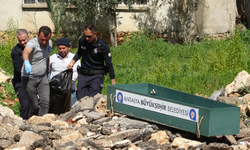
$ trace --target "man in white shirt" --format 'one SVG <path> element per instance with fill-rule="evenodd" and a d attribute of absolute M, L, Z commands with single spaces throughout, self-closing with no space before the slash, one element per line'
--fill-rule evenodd
<path fill-rule="evenodd" d="M 66 38 L 60 38 L 57 43 L 57 45 L 58 53 L 54 54 L 51 57 L 50 55 L 49 70 L 49 78 L 51 79 L 56 75 L 63 71 L 68 69 L 67 66 L 74 56 L 74 54 L 70 52 L 69 51 L 71 47 L 70 44 L 69 40 Z M 78 64 L 80 67 L 80 61 L 76 61 L 77 65 L 75 65 L 73 69 L 72 84 L 71 102 L 71 108 L 76 101 L 75 83 L 76 80 L 78 76 L 77 69 Z"/>

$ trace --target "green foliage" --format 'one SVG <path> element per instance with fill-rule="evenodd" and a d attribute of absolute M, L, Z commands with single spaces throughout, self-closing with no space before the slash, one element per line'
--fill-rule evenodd
<path fill-rule="evenodd" d="M 125 43 L 115 48 L 111 48 L 113 59 L 113 63 L 115 71 L 117 84 L 145 83 L 146 82 L 155 84 L 167 87 L 189 93 L 194 94 L 198 93 L 210 96 L 214 91 L 220 89 L 222 85 L 226 85 L 230 83 L 239 72 L 243 70 L 250 71 L 247 64 L 249 62 L 249 58 L 247 57 L 248 49 L 245 49 L 246 45 L 242 41 L 238 31 L 228 39 L 223 41 L 207 40 L 196 44 L 186 45 L 172 44 L 164 42 L 162 39 L 158 39 L 151 35 L 149 36 L 147 32 L 141 32 L 132 35 L 130 39 L 125 39 Z M 110 80 L 108 76 L 105 77 L 105 87 L 102 93 L 106 95 L 107 89 L 107 85 L 110 84 Z"/>
<path fill-rule="evenodd" d="M 12 84 L 10 84 L 6 82 L 2 82 L 1 81 L 0 86 L 3 86 L 6 92 L 7 93 L 5 93 L 7 97 L 8 97 L 12 100 L 16 100 L 14 99 L 17 98 L 15 91 Z"/>
<path fill-rule="evenodd" d="M 5 39 L 4 44 L 3 42 L 0 46 L 0 52 L 1 50 L 0 57 L 1 57 L 0 62 L 0 66 L 8 75 L 12 75 L 13 73 L 13 66 L 11 56 L 11 52 L 12 48 L 16 45 L 17 41 L 16 36 L 17 26 L 13 19 L 13 17 L 10 17 L 10 19 L 8 19 L 7 26 L 8 27 L 6 31 L 4 31 L 7 36 Z"/>
<path fill-rule="evenodd" d="M 247 60 L 246 53 L 247 53 L 244 49 L 242 43 L 241 38 L 238 31 L 236 30 L 235 34 L 230 37 L 227 41 L 217 41 L 212 43 L 214 43 L 212 47 L 210 48 L 214 48 L 208 51 L 210 51 L 209 56 L 209 60 L 211 61 L 208 61 L 210 71 L 219 74 L 227 72 L 229 70 L 233 71 L 238 72 L 247 68 Z"/>
<path fill-rule="evenodd" d="M 66 10 L 66 6 L 62 4 L 60 0 L 56 0 L 55 4 L 53 1 L 54 0 L 46 0 L 47 7 L 50 15 L 50 17 L 54 25 L 56 33 L 56 38 L 59 39 L 61 26 L 62 22 L 62 15 L 65 14 Z"/>
<path fill-rule="evenodd" d="M 14 111 L 15 115 L 16 115 L 20 116 L 19 107 L 20 109 L 20 104 L 21 103 L 17 102 L 12 106 L 9 106 L 5 103 L 4 102 L 6 98 L 9 98 L 10 100 L 14 100 L 18 97 L 17 96 L 14 89 L 13 85 L 6 82 L 1 82 L 0 85 L 2 87 L 4 87 L 5 93 L 2 92 L 4 91 L 0 91 L 0 103 L 1 105 L 9 107 Z"/>

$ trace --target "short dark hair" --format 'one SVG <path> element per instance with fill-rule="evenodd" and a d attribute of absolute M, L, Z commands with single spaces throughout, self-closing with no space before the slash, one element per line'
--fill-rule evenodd
<path fill-rule="evenodd" d="M 42 26 L 41 28 L 40 26 L 39 33 L 40 35 L 41 31 L 45 36 L 49 36 L 47 35 L 51 34 L 51 29 L 47 26 Z"/>
<path fill-rule="evenodd" d="M 96 32 L 97 31 L 95 26 L 93 24 L 89 24 L 85 26 L 84 30 L 89 30 L 93 32 Z"/>
<path fill-rule="evenodd" d="M 16 36 L 24 34 L 26 34 L 27 39 L 29 37 L 28 34 L 27 30 L 25 29 L 19 29 L 18 31 L 17 29 Z"/>

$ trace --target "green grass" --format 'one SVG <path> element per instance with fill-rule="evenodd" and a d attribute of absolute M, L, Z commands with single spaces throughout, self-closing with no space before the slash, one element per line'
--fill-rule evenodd
<path fill-rule="evenodd" d="M 196 44 L 186 45 L 172 44 L 164 42 L 162 39 L 157 39 L 152 35 L 148 39 L 148 35 L 140 32 L 133 36 L 129 40 L 125 40 L 124 44 L 121 45 L 116 48 L 111 48 L 113 59 L 113 63 L 116 76 L 116 84 L 146 83 L 146 82 L 155 84 L 193 94 L 197 93 L 210 96 L 214 91 L 220 89 L 222 85 L 226 86 L 233 81 L 236 75 L 243 70 L 250 71 L 249 66 L 248 50 L 249 44 L 242 39 L 241 38 L 242 33 L 237 31 L 235 34 L 226 40 L 218 41 L 205 39 L 204 41 Z M 102 92 L 103 94 L 107 94 L 107 85 L 110 84 L 110 80 L 107 75 L 105 78 L 105 86 Z"/>

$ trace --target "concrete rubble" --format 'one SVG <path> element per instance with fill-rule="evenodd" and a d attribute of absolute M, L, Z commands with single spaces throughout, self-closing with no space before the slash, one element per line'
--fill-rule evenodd
<path fill-rule="evenodd" d="M 236 135 L 206 137 L 202 136 L 199 139 L 196 134 L 175 129 L 165 126 L 144 121 L 120 114 L 116 113 L 112 116 L 106 107 L 107 103 L 107 95 L 98 94 L 93 97 L 85 97 L 75 103 L 75 104 L 70 111 L 60 115 L 48 114 L 41 117 L 39 116 L 32 116 L 29 120 L 25 120 L 15 115 L 12 110 L 7 107 L 0 105 L 0 150 L 173 150 L 177 149 L 200 150 L 227 150 L 250 149 L 250 128 L 246 126 L 250 124 L 247 116 L 248 112 L 250 115 L 250 98 L 249 94 L 242 95 L 242 89 L 247 82 L 249 77 L 249 74 L 245 72 L 241 72 L 232 83 L 225 88 L 225 93 L 216 98 L 216 100 L 241 107 L 241 114 L 246 116 L 242 118 L 240 125 L 240 133 Z M 242 97 L 236 97 L 238 91 Z"/>

